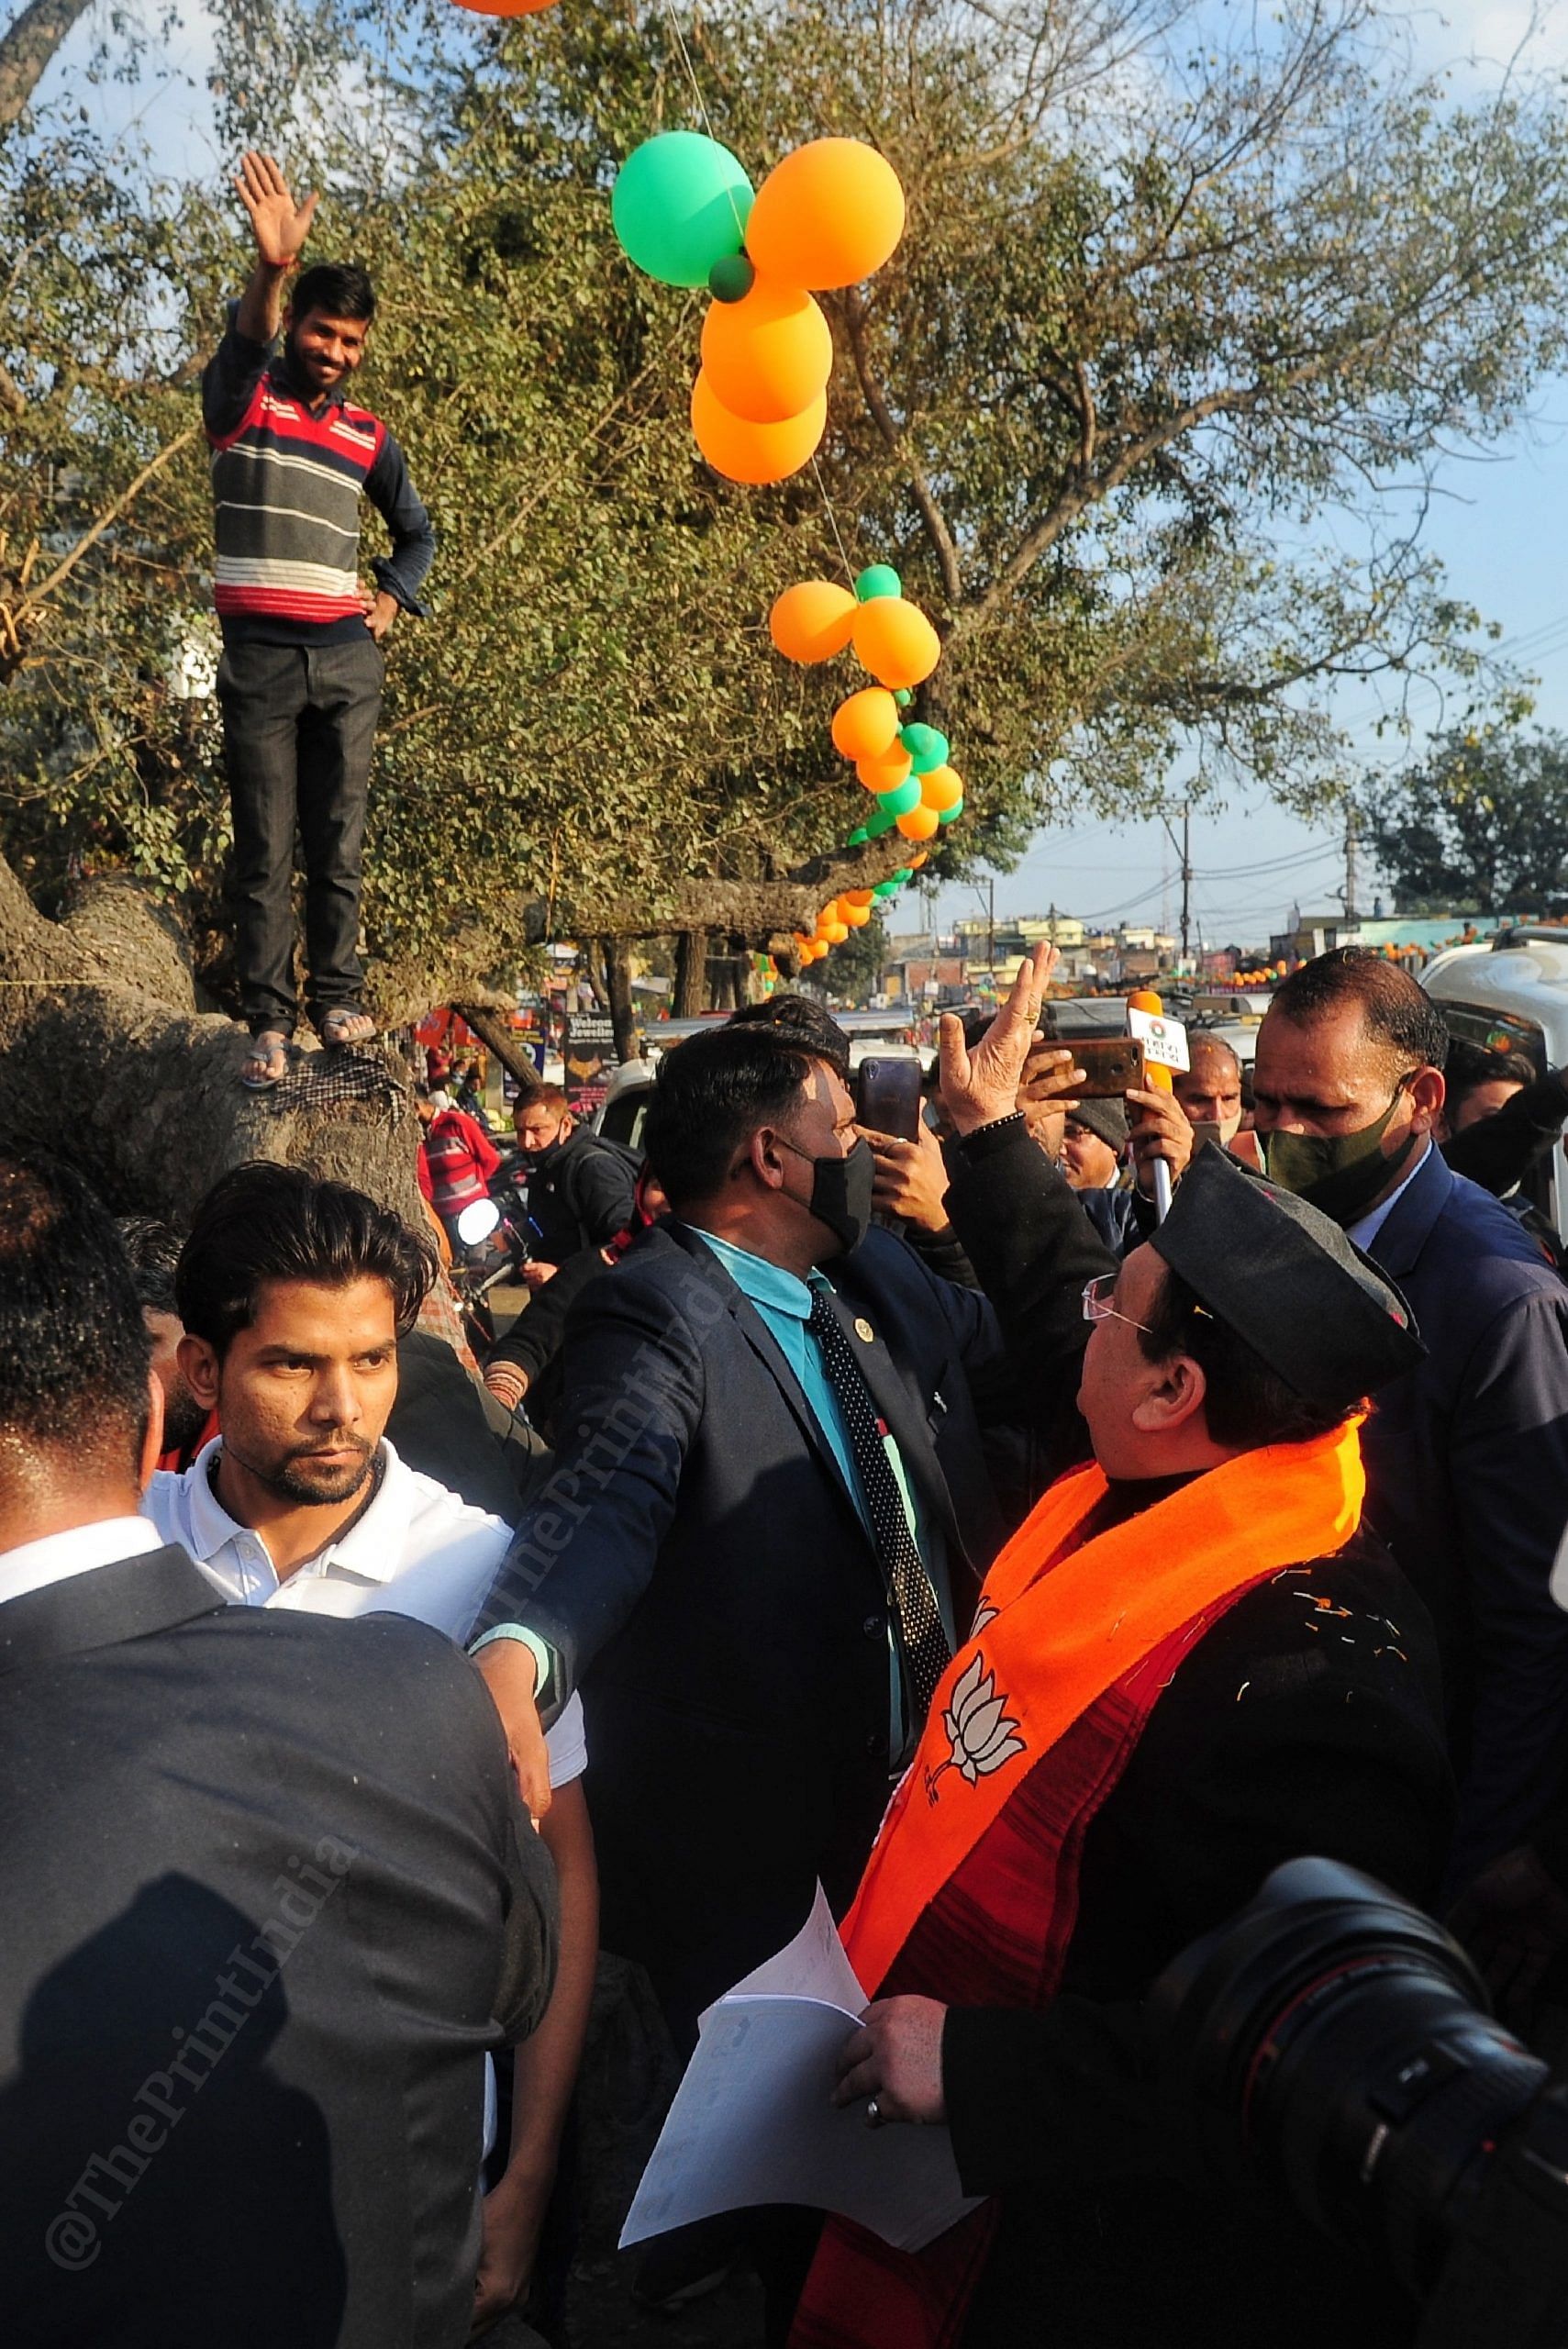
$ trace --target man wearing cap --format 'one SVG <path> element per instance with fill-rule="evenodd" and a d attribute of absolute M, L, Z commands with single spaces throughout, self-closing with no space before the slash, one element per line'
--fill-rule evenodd
<path fill-rule="evenodd" d="M 1087 1097 L 1078 1100 L 1066 1113 L 1056 1162 L 1103 1239 L 1118 1252 L 1141 1237 L 1135 1219 L 1133 1176 L 1124 1163 L 1130 1130 L 1124 1103 L 1117 1097 Z"/>
<path fill-rule="evenodd" d="M 1437 1885 L 1451 1809 L 1433 1637 L 1423 1609 L 1362 1519 L 1362 1400 L 1420 1359 L 1421 1347 L 1400 1294 L 1328 1219 L 1205 1146 L 1154 1239 L 1084 1289 L 1089 1335 L 1077 1397 L 1095 1458 L 1051 1488 L 990 1569 L 972 1631 L 949 1666 L 843 1930 L 849 1955 L 874 2003 L 840 2057 L 840 2103 L 862 2103 L 867 2122 L 947 2121 L 965 2190 L 986 2199 L 920 2253 L 899 2253 L 839 2218 L 828 2221 L 795 2321 L 790 2349 L 875 2349 L 887 2341 L 1003 2349 L 1048 2322 L 1052 2349 L 1170 2349 L 1399 2343 L 1415 2320 L 1368 2266 L 1324 2247 L 1289 2206 L 1251 2188 L 1214 2191 L 1176 2166 L 1155 2122 L 1138 2003 L 1171 1957 L 1247 1900 L 1270 1867 L 1300 1853 L 1329 1854 L 1424 1899 Z"/>

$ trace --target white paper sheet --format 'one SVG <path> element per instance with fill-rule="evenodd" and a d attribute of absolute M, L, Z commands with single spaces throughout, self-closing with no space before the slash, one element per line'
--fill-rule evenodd
<path fill-rule="evenodd" d="M 891 2123 L 868 2129 L 862 2104 L 839 2110 L 831 2101 L 838 2054 L 865 2004 L 820 1891 L 802 1933 L 705 2013 L 698 2042 L 621 2233 L 622 2247 L 720 2211 L 774 2203 L 803 2204 L 853 2218 L 897 2248 L 917 2251 L 976 2205 L 962 2195 L 947 2129 Z"/>
<path fill-rule="evenodd" d="M 783 1949 L 733 1986 L 725 1996 L 788 1996 L 821 2001 L 847 2010 L 856 2020 L 868 2002 L 843 1948 L 826 1894 L 818 1883 L 812 1909 L 799 1932 Z M 706 2028 L 717 2005 L 704 2011 L 698 2029 Z"/>

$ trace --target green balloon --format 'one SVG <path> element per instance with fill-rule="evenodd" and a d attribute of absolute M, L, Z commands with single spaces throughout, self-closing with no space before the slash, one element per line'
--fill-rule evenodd
<path fill-rule="evenodd" d="M 901 687 L 895 690 L 894 697 L 896 705 L 900 707 L 907 707 L 913 700 L 913 691 L 907 687 Z"/>
<path fill-rule="evenodd" d="M 633 263 L 662 283 L 694 288 L 706 286 L 716 263 L 740 253 L 755 192 L 738 159 L 717 142 L 694 131 L 662 132 L 640 145 L 622 166 L 612 193 L 612 220 L 618 240 Z"/>
<path fill-rule="evenodd" d="M 717 300 L 728 304 L 740 303 L 751 291 L 756 280 L 755 267 L 744 254 L 728 254 L 714 263 L 708 276 L 708 289 Z"/>
<path fill-rule="evenodd" d="M 887 811 L 880 805 L 868 820 L 864 829 L 868 839 L 879 838 L 893 828 L 896 820 L 896 811 Z"/>
<path fill-rule="evenodd" d="M 963 812 L 963 802 L 962 798 L 949 808 L 939 811 L 939 825 L 945 826 L 958 818 Z"/>
<path fill-rule="evenodd" d="M 898 894 L 902 884 L 895 878 L 874 885 L 873 892 L 873 896 L 880 899 L 885 899 Z"/>
<path fill-rule="evenodd" d="M 846 845 L 851 847 L 865 844 L 871 836 L 867 827 L 862 825 L 849 834 Z"/>
<path fill-rule="evenodd" d="M 950 745 L 947 738 L 934 728 L 917 722 L 905 725 L 900 730 L 899 740 L 910 755 L 915 774 L 923 775 L 946 763 L 950 754 Z"/>
<path fill-rule="evenodd" d="M 881 808 L 889 812 L 894 819 L 908 812 L 920 804 L 921 793 L 919 784 L 911 777 L 894 788 L 876 795 Z"/>
<path fill-rule="evenodd" d="M 863 569 L 855 581 L 854 592 L 858 601 L 866 602 L 884 597 L 896 597 L 902 596 L 902 583 L 899 573 L 888 564 L 875 564 Z"/>

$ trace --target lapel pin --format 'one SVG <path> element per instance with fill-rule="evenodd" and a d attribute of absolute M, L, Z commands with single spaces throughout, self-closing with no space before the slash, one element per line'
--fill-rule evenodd
<path fill-rule="evenodd" d="M 862 1317 L 858 1317 L 854 1323 L 855 1333 L 862 1341 L 869 1344 L 874 1341 L 874 1331 L 868 1319 Z"/>

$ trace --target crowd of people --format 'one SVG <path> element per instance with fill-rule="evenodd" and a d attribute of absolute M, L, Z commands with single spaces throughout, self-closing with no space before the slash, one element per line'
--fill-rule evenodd
<path fill-rule="evenodd" d="M 0 2307 L 25 2349 L 450 2349 L 515 2309 L 563 2349 L 573 2215 L 584 2190 L 573 2116 L 603 1951 L 644 1987 L 674 2057 L 691 2054 L 711 2003 L 792 1940 L 824 1891 L 867 2004 L 822 2090 L 873 2131 L 945 2125 L 968 2210 L 920 2250 L 897 2249 L 828 2206 L 748 2210 L 662 2238 L 640 2258 L 640 2297 L 666 2308 L 740 2262 L 762 2278 L 767 2341 L 795 2349 L 1187 2348 L 1397 2349 L 1418 2317 L 1368 2254 L 1325 2248 L 1263 2180 L 1203 2175 L 1156 2090 L 1146 1998 L 1165 1965 L 1303 1853 L 1351 1864 L 1451 1921 L 1516 2029 L 1554 2057 L 1568 2041 L 1568 1297 L 1558 1236 L 1524 1188 L 1568 1117 L 1563 1078 L 1457 1041 L 1406 971 L 1347 949 L 1302 965 L 1273 995 L 1251 1068 L 1201 1030 L 1174 1084 L 1100 1098 L 1050 1022 L 1051 950 L 1040 949 L 998 1012 L 942 1020 L 939 1076 L 913 1138 L 862 1127 L 844 1035 L 817 999 L 784 992 L 666 1052 L 651 1093 L 643 1161 L 582 1127 L 556 1087 L 520 1097 L 508 1169 L 474 1084 L 431 1065 L 418 1096 L 420 1227 L 345 1184 L 273 1162 L 235 1165 L 180 1230 L 109 1211 L 69 1166 L 0 1154 Z M 375 313 L 361 271 L 297 265 L 316 211 L 256 152 L 239 174 L 257 260 L 202 385 L 213 470 L 239 988 L 252 1092 L 289 1075 L 296 1013 L 291 874 L 296 825 L 306 856 L 306 1009 L 332 1050 L 370 1040 L 357 944 L 365 797 L 390 626 L 419 607 L 434 537 L 393 436 L 348 396 Z M 513 1185 L 525 1309 L 471 1375 L 442 1288 L 472 1209 Z M 373 592 L 356 573 L 361 497 L 390 528 Z"/>
<path fill-rule="evenodd" d="M 1346 1861 L 1452 1920 L 1519 2030 L 1549 2046 L 1568 2009 L 1568 1620 L 1552 1579 L 1568 1509 L 1568 1290 L 1529 1225 L 1455 1159 L 1508 1192 L 1568 1111 L 1559 1080 L 1460 1052 L 1409 976 L 1348 950 L 1303 966 L 1273 996 L 1250 1076 L 1202 1036 L 1175 1090 L 1095 1100 L 1050 1024 L 1043 949 L 995 1018 L 944 1021 L 939 1080 L 916 1141 L 860 1130 L 844 1035 L 814 998 L 777 995 L 669 1051 L 653 1083 L 640 1174 L 540 1091 L 516 1112 L 549 1272 L 479 1385 L 427 1328 L 439 1239 L 344 1185 L 275 1163 L 235 1167 L 181 1231 L 107 1212 L 72 1172 L 15 1154 L 0 1162 L 0 1715 L 7 1774 L 0 2284 L 14 2337 L 29 2343 L 455 2343 L 517 2305 L 560 2343 L 576 2170 L 563 2156 L 601 1948 L 642 1971 L 680 2057 L 715 1999 L 792 1938 L 823 1887 L 868 2002 L 832 2091 L 875 2130 L 945 2122 L 971 2212 L 919 2252 L 899 2251 L 829 2210 L 745 2211 L 658 2241 L 642 2256 L 642 2297 L 668 2304 L 736 2262 L 762 2274 L 769 2339 L 802 2349 L 1015 2343 L 1050 2324 L 1062 2343 L 1408 2341 L 1416 2317 L 1370 2260 L 1322 2249 L 1263 2185 L 1208 2182 L 1179 2159 L 1151 2085 L 1143 2000 L 1166 1963 L 1301 1853 Z M 497 1432 L 510 1395 L 549 1421 L 517 1474 Z"/>

